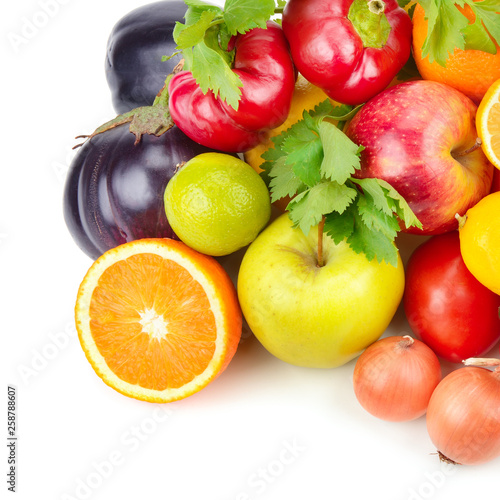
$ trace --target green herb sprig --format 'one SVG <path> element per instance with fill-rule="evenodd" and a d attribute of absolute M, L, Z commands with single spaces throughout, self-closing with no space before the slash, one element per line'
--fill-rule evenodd
<path fill-rule="evenodd" d="M 301 120 L 280 135 L 272 138 L 274 145 L 263 154 L 262 175 L 269 185 L 272 201 L 291 196 L 287 209 L 294 226 L 299 228 L 306 234 L 316 225 L 337 244 L 345 240 L 356 253 L 364 253 L 369 261 L 375 259 L 397 266 L 398 251 L 394 243 L 402 222 L 406 227 L 422 226 L 402 196 L 384 180 L 373 178 L 358 179 L 353 176 L 360 167 L 360 155 L 365 147 L 355 144 L 341 129 L 344 122 L 357 112 L 360 106 L 353 108 L 345 105 L 333 106 L 330 100 L 326 100 L 310 111 L 304 111 Z M 320 254 L 317 261 L 323 261 Z"/>
<path fill-rule="evenodd" d="M 234 49 L 230 50 L 229 43 L 233 35 L 245 33 L 253 28 L 265 28 L 267 22 L 275 12 L 276 5 L 275 0 L 226 0 L 225 4 L 223 9 L 200 0 L 185 0 L 187 11 L 185 15 L 185 23 L 176 23 L 173 35 L 177 46 L 177 50 L 182 52 L 185 62 L 184 69 L 191 71 L 195 79 L 205 94 L 210 90 L 236 110 L 240 101 L 242 83 L 240 79 L 232 70 L 232 65 L 234 58 Z"/>
<path fill-rule="evenodd" d="M 475 49 L 496 55 L 497 49 L 490 36 L 494 39 L 496 43 L 500 45 L 500 27 L 499 0 L 484 0 L 476 2 L 472 0 L 418 0 L 419 4 L 423 7 L 428 24 L 427 36 L 422 49 L 422 57 L 429 56 L 429 62 L 437 61 L 441 66 L 445 67 L 448 58 L 456 48 L 463 50 Z M 469 6 L 475 16 L 475 23 L 469 24 L 468 18 L 455 5 L 462 7 Z"/>

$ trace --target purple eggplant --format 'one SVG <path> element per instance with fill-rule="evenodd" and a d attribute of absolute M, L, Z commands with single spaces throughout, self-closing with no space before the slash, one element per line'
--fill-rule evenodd
<path fill-rule="evenodd" d="M 183 1 L 177 0 L 157 2 L 138 7 L 121 18 L 113 28 L 108 39 L 105 66 L 105 74 L 111 92 L 114 109 L 120 114 L 141 106 L 152 105 L 156 95 L 164 85 L 166 78 L 183 56 L 177 55 L 166 61 L 162 61 L 162 57 L 174 54 L 176 50 L 176 44 L 173 39 L 173 31 L 176 22 L 183 22 L 187 7 Z"/>
<path fill-rule="evenodd" d="M 194 142 L 174 126 L 158 137 L 145 133 L 136 145 L 136 138 L 127 125 L 121 125 L 92 137 L 84 143 L 72 161 L 65 184 L 63 210 L 67 227 L 78 246 L 92 259 L 98 258 L 102 253 L 125 242 L 148 237 L 176 237 L 167 220 L 164 209 L 164 193 L 167 183 L 181 165 L 197 155 L 211 150 Z"/>

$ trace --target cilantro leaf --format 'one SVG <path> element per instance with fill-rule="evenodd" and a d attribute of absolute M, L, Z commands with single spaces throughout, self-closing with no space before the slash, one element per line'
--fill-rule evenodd
<path fill-rule="evenodd" d="M 373 230 L 365 224 L 361 216 L 357 211 L 353 211 L 354 217 L 354 230 L 346 240 L 350 247 L 357 253 L 364 253 L 367 259 L 371 261 L 376 258 L 379 263 L 383 261 L 396 267 L 398 260 L 398 250 L 391 238 L 382 232 Z"/>
<path fill-rule="evenodd" d="M 379 231 L 375 230 L 371 227 L 363 220 L 363 216 L 359 212 L 359 201 L 349 206 L 344 213 L 340 214 L 333 212 L 326 216 L 324 228 L 325 234 L 332 238 L 335 244 L 345 241 L 356 253 L 364 253 L 367 259 L 370 261 L 376 258 L 379 263 L 383 261 L 396 267 L 398 260 L 398 250 L 393 241 L 393 238 Z"/>
<path fill-rule="evenodd" d="M 392 199 L 395 203 L 394 210 L 397 215 L 403 222 L 407 228 L 413 226 L 421 229 L 422 225 L 409 206 L 405 199 L 387 182 L 381 179 L 377 179 L 377 182 L 386 190 L 386 194 L 387 198 Z"/>
<path fill-rule="evenodd" d="M 305 121 L 301 120 L 294 128 L 294 134 L 291 134 L 285 138 L 282 144 L 282 151 L 286 156 L 286 163 L 293 166 L 294 172 L 305 185 L 312 186 L 321 180 L 319 169 L 313 168 L 317 163 L 322 161 L 323 155 L 323 149 L 320 137 L 306 125 Z"/>
<path fill-rule="evenodd" d="M 479 50 L 493 54 L 497 53 L 496 52 L 496 48 L 490 37 L 481 24 L 479 17 L 476 17 L 476 21 L 472 24 L 470 24 L 465 28 L 463 32 L 465 39 L 465 50 Z"/>
<path fill-rule="evenodd" d="M 178 22 L 176 24 L 173 35 L 177 45 L 177 49 L 181 50 L 189 48 L 203 42 L 206 32 L 216 15 L 216 12 L 208 10 L 202 11 L 199 20 L 192 25 L 186 26 Z"/>
<path fill-rule="evenodd" d="M 184 3 L 189 7 L 199 7 L 203 8 L 210 7 L 214 7 L 213 5 L 209 3 L 202 0 L 184 0 Z"/>
<path fill-rule="evenodd" d="M 350 205 L 357 195 L 357 190 L 331 181 L 323 181 L 301 193 L 291 200 L 287 208 L 290 213 L 290 217 L 295 227 L 300 227 L 305 234 L 308 234 L 311 228 L 319 223 L 324 215 L 334 211 L 340 213 L 344 212 L 346 208 Z"/>
<path fill-rule="evenodd" d="M 463 0 L 473 11 L 476 16 L 475 23 L 468 26 L 464 32 L 466 40 L 466 48 L 471 49 L 482 50 L 496 55 L 496 48 L 486 32 L 484 27 L 498 44 L 500 44 L 500 16 L 498 13 L 500 10 L 498 0 L 484 0 L 476 2 L 469 0 Z M 479 34 L 479 30 L 484 33 Z"/>
<path fill-rule="evenodd" d="M 266 28 L 266 21 L 274 14 L 275 4 L 275 0 L 226 0 L 224 8 L 224 20 L 228 29 L 231 34 L 244 33 L 254 28 Z"/>
<path fill-rule="evenodd" d="M 382 212 L 387 215 L 392 215 L 393 211 L 389 205 L 386 195 L 386 192 L 380 183 L 378 179 L 374 178 L 368 178 L 356 179 L 354 178 L 350 180 L 362 188 L 364 194 L 370 196 L 373 201 L 375 209 Z"/>
<path fill-rule="evenodd" d="M 205 94 L 210 90 L 218 97 L 234 109 L 238 110 L 242 84 L 241 80 L 232 70 L 235 49 L 228 50 L 229 43 L 233 35 L 242 34 L 257 27 L 266 28 L 266 22 L 274 14 L 275 6 L 275 0 L 226 0 L 224 9 L 201 0 L 184 0 L 188 8 L 184 17 L 185 24 L 177 22 L 173 34 L 178 50 L 182 50 L 185 62 L 184 68 L 190 71 Z"/>
<path fill-rule="evenodd" d="M 284 162 L 286 159 L 286 155 L 282 152 L 281 146 L 285 138 L 285 134 L 281 134 L 276 136 L 271 137 L 271 142 L 274 144 L 268 148 L 261 156 L 264 161 L 259 167 L 263 170 L 260 174 L 264 181 L 269 186 L 271 179 L 271 172 L 276 162 L 280 161 Z"/>
<path fill-rule="evenodd" d="M 216 16 L 220 18 L 222 15 L 222 9 L 218 6 L 206 3 L 200 0 L 199 1 L 193 0 L 185 0 L 186 5 L 188 5 L 188 8 L 184 16 L 185 24 L 180 23 L 182 26 L 187 27 L 196 23 L 199 21 L 203 13 L 207 11 L 214 12 Z M 175 34 L 174 37 L 175 40 Z"/>
<path fill-rule="evenodd" d="M 399 230 L 400 229 L 398 221 L 393 215 L 392 213 L 389 215 L 381 211 L 377 210 L 373 199 L 368 195 L 358 197 L 357 204 L 358 212 L 365 225 L 370 229 L 374 231 L 378 231 L 383 233 L 392 240 L 396 237 Z"/>
<path fill-rule="evenodd" d="M 356 208 L 355 204 L 353 203 L 341 214 L 337 212 L 332 212 L 326 215 L 324 230 L 327 235 L 332 238 L 335 244 L 338 244 L 349 237 L 353 233 L 354 229 L 355 214 Z"/>
<path fill-rule="evenodd" d="M 240 88 L 242 85 L 240 78 L 231 69 L 227 64 L 223 56 L 218 52 L 209 47 L 203 42 L 192 48 L 192 60 L 190 64 L 190 69 L 196 81 L 205 94 L 211 89 L 216 97 L 220 94 L 220 97 L 235 109 L 237 109 L 241 92 Z"/>
<path fill-rule="evenodd" d="M 343 132 L 330 122 L 322 120 L 319 125 L 319 133 L 324 152 L 324 156 L 321 163 L 320 172 L 325 178 L 343 184 L 349 177 L 355 173 L 355 170 L 360 168 L 360 158 L 359 160 L 360 147 L 347 137 Z"/>
<path fill-rule="evenodd" d="M 423 7 L 428 24 L 427 35 L 422 48 L 422 57 L 429 56 L 429 62 L 437 61 L 441 66 L 446 66 L 446 61 L 456 48 L 463 50 L 475 49 L 495 54 L 496 48 L 490 36 L 498 43 L 500 43 L 500 21 L 498 0 L 484 0 L 475 2 L 471 0 L 457 0 L 453 2 L 446 0 L 419 0 L 419 4 Z M 456 7 L 462 7 L 469 6 L 475 16 L 475 22 L 470 24 L 468 18 Z"/>
<path fill-rule="evenodd" d="M 280 157 L 274 164 L 270 172 L 271 179 L 269 185 L 271 192 L 271 201 L 274 202 L 285 197 L 292 197 L 297 193 L 302 191 L 307 188 L 304 183 L 296 176 L 292 165 L 285 163 L 285 157 Z"/>
<path fill-rule="evenodd" d="M 441 66 L 445 66 L 449 55 L 454 53 L 455 48 L 464 49 L 465 41 L 462 32 L 468 25 L 468 19 L 456 8 L 455 3 L 448 0 L 420 0 L 420 3 L 424 10 L 428 23 L 427 36 L 422 48 L 422 57 L 429 56 L 429 62 L 437 61 Z"/>
<path fill-rule="evenodd" d="M 375 258 L 380 262 L 385 261 L 396 266 L 398 261 L 398 250 L 394 243 L 402 221 L 408 226 L 421 225 L 403 198 L 387 182 L 377 179 L 357 179 L 352 177 L 361 164 L 360 153 L 364 147 L 356 144 L 329 120 L 350 113 L 356 112 L 356 108 L 340 110 L 327 99 L 310 111 L 304 111 L 302 119 L 280 134 L 272 138 L 274 146 L 263 153 L 263 178 L 267 178 L 272 201 L 288 196 L 292 198 L 287 207 L 292 223 L 307 235 L 313 226 L 317 226 L 337 244 L 345 240 L 355 252 L 363 252 L 370 261 Z M 324 225 L 319 224 L 324 218 Z"/>

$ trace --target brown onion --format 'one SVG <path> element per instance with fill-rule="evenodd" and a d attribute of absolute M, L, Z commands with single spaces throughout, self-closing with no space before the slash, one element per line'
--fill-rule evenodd
<path fill-rule="evenodd" d="M 354 370 L 353 381 L 355 395 L 363 408 L 373 415 L 381 419 L 391 421 L 403 421 L 412 420 L 423 415 L 426 411 L 429 400 L 435 388 L 441 380 L 441 368 L 438 358 L 431 349 L 422 342 L 409 336 L 395 336 L 382 339 L 369 346 L 359 357 Z"/>
<path fill-rule="evenodd" d="M 432 395 L 427 412 L 427 427 L 431 440 L 438 450 L 441 460 L 467 465 L 484 463 L 500 456 L 500 359 L 471 358 L 463 362 L 466 366 L 452 372 L 441 381 Z M 493 371 L 479 366 L 496 366 Z"/>

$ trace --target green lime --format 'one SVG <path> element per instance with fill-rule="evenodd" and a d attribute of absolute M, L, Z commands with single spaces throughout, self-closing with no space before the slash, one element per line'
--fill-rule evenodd
<path fill-rule="evenodd" d="M 269 192 L 263 180 L 250 165 L 236 157 L 221 153 L 204 153 L 188 161 L 172 178 L 167 185 L 164 198 L 166 215 L 170 225 L 179 238 L 190 247 L 202 253 L 214 256 L 227 255 L 251 243 L 268 222 L 271 214 L 271 208 Z"/>

